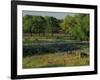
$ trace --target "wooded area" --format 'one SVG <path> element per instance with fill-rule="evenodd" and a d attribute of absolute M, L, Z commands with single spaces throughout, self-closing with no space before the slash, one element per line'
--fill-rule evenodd
<path fill-rule="evenodd" d="M 55 34 L 64 34 L 71 37 L 69 38 L 72 39 L 78 40 L 82 41 L 86 41 L 89 40 L 89 15 L 87 14 L 78 14 L 74 15 L 71 15 L 73 16 L 68 15 L 63 18 L 65 19 L 58 19 L 54 17 L 50 16 L 43 16 L 45 17 L 41 16 L 27 15 L 23 16 L 23 30 L 24 34 L 27 33 L 31 34 L 30 35 L 34 34 L 38 34 L 39 36 L 41 35 L 45 35 L 43 36 L 47 35 L 51 35 L 50 34 L 53 36 Z"/>

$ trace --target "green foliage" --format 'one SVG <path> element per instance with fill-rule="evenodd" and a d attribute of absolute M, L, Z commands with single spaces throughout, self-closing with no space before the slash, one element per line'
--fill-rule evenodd
<path fill-rule="evenodd" d="M 85 40 L 89 40 L 89 15 L 87 14 L 79 14 L 74 17 L 74 18 L 76 22 L 76 23 L 73 28 L 72 30 L 72 34 L 75 39 L 79 40 L 83 41 L 81 40 L 87 41 Z"/>
<path fill-rule="evenodd" d="M 33 24 L 32 27 L 32 32 L 35 33 L 40 33 L 38 34 L 43 33 L 44 33 L 45 29 L 45 19 L 41 16 L 33 16 L 32 19 Z"/>
<path fill-rule="evenodd" d="M 37 34 L 42 35 L 40 34 L 47 35 L 53 34 L 51 35 L 58 34 L 64 34 L 69 36 L 71 40 L 73 36 L 73 39 L 81 41 L 88 41 L 89 39 L 89 14 L 77 14 L 72 16 L 69 15 L 65 16 L 65 18 L 61 20 L 51 16 L 44 16 L 46 17 L 40 16 L 31 16 L 29 15 L 23 16 L 23 32 L 26 33 Z"/>
<path fill-rule="evenodd" d="M 32 30 L 32 16 L 28 15 L 27 15 L 23 17 L 23 31 L 24 33 L 28 33 L 32 32 L 31 28 Z"/>
<path fill-rule="evenodd" d="M 89 15 L 87 14 L 78 14 L 74 16 L 66 16 L 63 21 L 63 23 L 61 23 L 61 27 L 64 31 L 67 35 L 68 34 L 74 38 L 74 39 L 82 41 L 83 40 L 84 41 L 89 40 Z"/>
<path fill-rule="evenodd" d="M 71 16 L 65 16 L 65 17 L 62 24 L 61 25 L 62 30 L 67 34 L 69 34 L 71 30 L 71 28 L 73 25 L 72 26 L 73 22 L 72 24 L 73 17 Z"/>
<path fill-rule="evenodd" d="M 58 23 L 58 20 L 56 18 L 47 16 L 45 17 L 46 21 L 46 25 L 47 29 L 46 27 L 46 33 L 53 33 L 51 34 L 55 33 L 58 33 L 60 29 L 60 27 Z"/>

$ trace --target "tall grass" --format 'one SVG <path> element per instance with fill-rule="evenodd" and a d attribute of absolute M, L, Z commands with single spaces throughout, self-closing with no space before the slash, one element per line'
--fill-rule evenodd
<path fill-rule="evenodd" d="M 52 35 L 46 36 L 47 35 L 43 36 L 34 35 L 32 36 L 23 36 L 23 68 L 36 68 L 53 67 L 70 66 L 82 66 L 89 65 L 89 43 L 88 41 L 82 42 L 76 41 L 71 39 L 71 40 L 65 35 L 58 35 L 60 34 L 56 35 L 50 36 Z"/>
<path fill-rule="evenodd" d="M 76 50 L 64 52 L 58 53 L 60 52 L 56 53 L 51 54 L 53 53 L 36 55 L 30 56 L 28 56 L 23 58 L 23 68 L 40 68 L 51 67 L 55 67 L 70 66 L 84 66 L 89 65 L 89 49 L 84 48 L 84 49 L 80 51 L 81 50 Z M 81 52 L 84 52 L 85 54 L 85 56 L 80 57 Z"/>

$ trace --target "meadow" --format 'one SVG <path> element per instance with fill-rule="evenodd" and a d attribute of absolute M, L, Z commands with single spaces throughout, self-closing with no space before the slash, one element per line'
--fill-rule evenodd
<path fill-rule="evenodd" d="M 55 67 L 72 66 L 84 66 L 89 65 L 89 43 L 87 42 L 77 41 L 73 40 L 69 40 L 67 39 L 69 38 L 64 36 L 65 39 L 62 38 L 62 36 L 59 36 L 59 40 L 55 34 L 53 37 L 49 36 L 48 37 L 44 36 L 33 35 L 32 37 L 28 36 L 24 36 L 23 43 L 24 41 L 23 50 L 23 68 L 40 68 L 51 67 Z"/>
<path fill-rule="evenodd" d="M 41 55 L 36 55 L 32 56 L 28 57 L 30 56 L 23 58 L 23 68 L 42 68 L 45 67 L 43 68 L 48 67 L 62 67 L 67 66 L 65 67 L 71 66 L 69 67 L 74 66 L 84 66 L 89 65 L 89 55 L 84 55 L 81 59 L 80 55 L 80 51 L 71 51 L 73 52 L 68 52 L 56 53 L 52 54 L 52 53 Z"/>

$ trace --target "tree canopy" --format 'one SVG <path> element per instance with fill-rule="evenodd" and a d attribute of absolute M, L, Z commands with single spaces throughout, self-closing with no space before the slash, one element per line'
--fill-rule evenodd
<path fill-rule="evenodd" d="M 23 32 L 26 33 L 30 33 L 31 35 L 33 34 L 37 34 L 41 35 L 42 34 L 44 35 L 49 34 L 53 35 L 54 34 L 63 34 L 68 35 L 72 37 L 74 38 L 72 39 L 83 41 L 89 40 L 89 14 L 77 14 L 75 15 L 68 15 L 63 18 L 65 19 L 57 19 L 56 17 L 50 16 L 46 16 L 42 17 L 44 16 L 39 16 L 27 15 L 23 16 Z"/>

